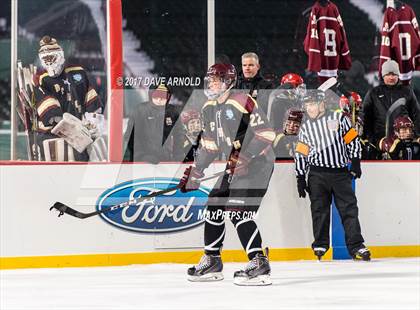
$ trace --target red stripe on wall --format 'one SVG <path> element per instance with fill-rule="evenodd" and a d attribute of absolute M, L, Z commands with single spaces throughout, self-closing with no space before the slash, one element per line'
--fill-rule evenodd
<path fill-rule="evenodd" d="M 123 134 L 122 130 L 123 110 L 124 103 L 123 98 L 123 84 L 116 81 L 123 76 L 123 53 L 122 30 L 122 7 L 121 0 L 109 0 L 109 26 L 110 32 L 109 36 L 110 44 L 110 60 L 111 82 L 111 87 L 112 93 L 109 101 L 110 105 L 109 107 L 111 110 L 109 123 L 110 127 L 109 152 L 109 160 L 112 162 L 122 162 L 122 146 Z"/>

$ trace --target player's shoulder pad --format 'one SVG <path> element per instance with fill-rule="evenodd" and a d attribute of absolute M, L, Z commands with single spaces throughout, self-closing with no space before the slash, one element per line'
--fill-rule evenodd
<path fill-rule="evenodd" d="M 273 147 L 276 147 L 277 145 L 284 136 L 285 138 L 285 134 L 283 133 L 279 133 L 276 137 L 274 141 L 273 142 Z"/>
<path fill-rule="evenodd" d="M 34 84 L 37 85 L 42 85 L 43 81 L 49 76 L 46 70 L 42 70 L 37 73 L 37 74 L 34 78 Z"/>
<path fill-rule="evenodd" d="M 231 95 L 227 101 L 226 100 L 226 104 L 229 104 L 233 106 L 242 113 L 245 114 L 250 114 L 255 109 L 253 108 L 258 108 L 258 105 L 256 101 L 249 95 L 242 93 L 237 93 L 232 95 Z"/>
<path fill-rule="evenodd" d="M 84 68 L 80 65 L 74 64 L 70 64 L 65 66 L 64 71 L 67 73 L 79 71 L 80 73 L 80 71 L 85 72 Z"/>
<path fill-rule="evenodd" d="M 202 110 L 203 111 L 209 107 L 214 106 L 218 105 L 217 104 L 217 101 L 215 100 L 209 100 L 203 105 Z"/>

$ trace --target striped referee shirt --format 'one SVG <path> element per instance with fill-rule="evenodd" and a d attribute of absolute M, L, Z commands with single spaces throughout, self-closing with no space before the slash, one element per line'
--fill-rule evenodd
<path fill-rule="evenodd" d="M 350 119 L 340 112 L 332 112 L 328 111 L 323 116 L 315 120 L 307 119 L 301 126 L 298 137 L 298 141 L 295 152 L 295 165 L 296 175 L 305 175 L 309 165 L 330 168 L 341 168 L 346 167 L 351 158 L 361 158 L 361 146 L 357 131 L 351 125 Z"/>

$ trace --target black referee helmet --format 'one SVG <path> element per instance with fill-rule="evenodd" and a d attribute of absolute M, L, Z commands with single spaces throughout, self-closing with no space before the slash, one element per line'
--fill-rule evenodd
<path fill-rule="evenodd" d="M 311 89 L 307 90 L 302 100 L 304 104 L 311 102 L 312 103 L 317 103 L 319 104 L 325 101 L 325 94 L 322 90 L 314 89 Z"/>

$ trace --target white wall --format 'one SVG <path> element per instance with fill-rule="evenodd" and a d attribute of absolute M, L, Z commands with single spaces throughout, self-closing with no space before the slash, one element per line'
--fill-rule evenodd
<path fill-rule="evenodd" d="M 57 218 L 57 212 L 50 212 L 49 207 L 56 201 L 60 201 L 84 212 L 94 211 L 95 202 L 102 192 L 116 184 L 134 179 L 150 177 L 168 177 L 181 176 L 185 166 L 170 164 L 156 166 L 135 164 L 118 165 L 114 164 L 91 164 L 87 165 L 12 165 L 0 166 L 0 257 L 114 253 L 135 253 L 166 249 L 190 249 L 202 247 L 203 224 L 192 229 L 174 233 L 148 234 L 126 231 L 108 224 L 98 216 L 82 220 L 67 215 Z M 363 163 L 363 179 L 357 182 L 357 192 L 363 233 L 368 245 L 420 245 L 420 213 L 419 209 L 420 193 L 420 163 L 405 163 Z M 296 184 L 292 163 L 278 163 L 276 167 L 266 196 L 263 202 L 258 220 L 265 244 L 271 248 L 301 248 L 310 247 L 312 240 L 309 200 L 299 199 L 296 192 Z M 229 223 L 224 249 L 241 249 L 240 244 L 232 225 Z M 222 166 L 211 166 L 207 174 L 219 171 Z"/>

